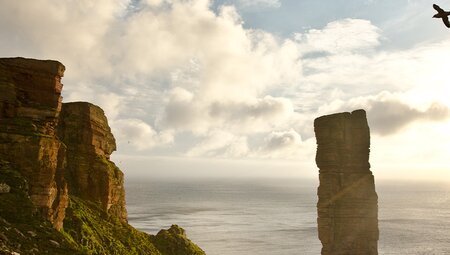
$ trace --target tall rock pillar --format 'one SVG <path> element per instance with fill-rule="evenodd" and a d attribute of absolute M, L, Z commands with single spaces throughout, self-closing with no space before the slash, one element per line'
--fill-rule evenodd
<path fill-rule="evenodd" d="M 314 127 L 317 143 L 316 163 L 319 168 L 319 175 L 320 185 L 318 189 L 318 226 L 319 238 L 322 243 L 322 255 L 378 255 L 377 246 L 379 233 L 377 215 L 378 215 L 377 198 L 374 182 L 374 178 L 370 169 L 369 159 L 370 135 L 365 110 L 356 110 L 351 113 L 347 112 L 319 117 L 314 122 Z"/>

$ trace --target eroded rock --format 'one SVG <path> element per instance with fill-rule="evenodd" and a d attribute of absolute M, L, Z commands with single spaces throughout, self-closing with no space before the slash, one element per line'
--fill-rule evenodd
<path fill-rule="evenodd" d="M 199 247 L 191 242 L 187 237 L 184 229 L 183 229 L 177 225 L 172 225 L 168 230 L 163 229 L 158 232 L 156 236 L 151 236 L 152 239 L 155 245 L 160 251 L 162 253 L 166 255 L 205 255 L 205 252 Z"/>
<path fill-rule="evenodd" d="M 5 193 L 9 193 L 10 191 L 10 186 L 5 183 L 0 183 L 0 194 Z"/>
<path fill-rule="evenodd" d="M 377 201 L 377 195 L 375 191 L 374 178 L 370 169 L 369 159 L 370 135 L 365 110 L 358 110 L 351 113 L 340 113 L 317 118 L 314 123 L 317 145 L 316 163 L 320 170 L 319 173 L 320 185 L 318 189 L 318 202 L 317 206 L 319 238 L 323 245 L 322 255 L 377 255 L 377 245 L 379 233 L 377 216 L 378 212 Z"/>
<path fill-rule="evenodd" d="M 115 140 L 103 111 L 100 107 L 86 102 L 77 102 L 73 103 L 64 103 L 62 109 L 60 118 L 59 135 L 62 140 L 67 146 L 67 172 L 70 176 L 70 189 L 71 193 L 87 200 L 100 203 L 105 211 L 117 217 L 126 223 L 127 220 L 127 214 L 125 206 L 125 193 L 123 183 L 124 181 L 123 174 L 120 170 L 113 162 L 109 160 L 110 155 L 116 148 Z"/>
<path fill-rule="evenodd" d="M 203 251 L 186 237 L 184 230 L 176 226 L 158 234 L 158 238 L 139 231 L 126 223 L 125 196 L 123 184 L 123 174 L 109 159 L 110 154 L 116 149 L 116 144 L 103 111 L 97 106 L 84 102 L 61 104 L 61 78 L 64 72 L 64 67 L 60 62 L 18 58 L 0 59 L 0 183 L 7 183 L 12 189 L 0 199 L 0 228 L 6 231 L 0 231 L 0 251 L 11 253 L 13 251 L 35 254 L 119 254 L 204 255 Z M 59 231 L 64 223 L 64 235 Z"/>
<path fill-rule="evenodd" d="M 61 229 L 68 200 L 68 190 L 63 174 L 63 170 L 65 162 L 65 147 L 56 136 L 56 129 L 61 106 L 61 92 L 62 86 L 61 81 L 65 68 L 62 64 L 56 61 L 46 60 L 47 61 L 19 58 L 0 58 L 0 158 L 13 164 L 29 182 L 28 192 L 33 202 L 41 212 L 57 229 Z"/>

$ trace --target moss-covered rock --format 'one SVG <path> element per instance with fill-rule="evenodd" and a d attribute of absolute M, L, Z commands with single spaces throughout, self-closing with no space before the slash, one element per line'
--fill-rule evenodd
<path fill-rule="evenodd" d="M 94 255 L 141 255 L 204 255 L 204 252 L 187 238 L 183 229 L 175 225 L 168 230 L 161 230 L 155 237 L 137 230 L 128 224 L 123 222 L 116 217 L 104 211 L 98 203 L 91 202 L 71 195 L 69 206 L 66 210 L 66 216 L 64 220 L 64 227 L 61 231 L 57 231 L 50 222 L 44 219 L 40 212 L 33 204 L 28 195 L 28 181 L 8 162 L 0 159 L 0 183 L 5 183 L 11 188 L 9 193 L 0 194 L 0 254 L 11 254 L 15 252 L 22 254 L 46 254 L 59 255 L 68 254 L 79 255 L 83 254 Z"/>
<path fill-rule="evenodd" d="M 28 195 L 28 183 L 14 167 L 8 162 L 0 159 L 0 183 L 5 183 L 11 188 L 9 193 L 0 194 L 0 254 L 11 254 L 15 252 L 22 254 L 82 254 L 68 241 L 64 235 L 53 228 L 52 224 L 41 216 L 38 209 L 32 203 Z"/>
<path fill-rule="evenodd" d="M 151 239 L 156 247 L 159 249 L 162 254 L 167 255 L 204 255 L 205 253 L 202 249 L 188 239 L 184 230 L 177 225 L 173 225 L 167 230 L 160 230 L 156 236 L 151 236 Z"/>
<path fill-rule="evenodd" d="M 147 234 L 137 230 L 128 224 L 121 221 L 116 217 L 106 213 L 102 209 L 98 204 L 75 197 L 71 197 L 69 206 L 67 209 L 63 232 L 68 240 L 81 251 L 86 254 L 135 255 L 141 254 L 156 255 L 206 255 L 201 249 L 187 238 L 184 230 L 176 225 L 167 230 L 162 230 L 155 236 Z"/>
<path fill-rule="evenodd" d="M 64 227 L 63 231 L 68 239 L 80 250 L 87 254 L 112 254 L 110 255 L 145 254 L 159 255 L 161 254 L 153 244 L 148 234 L 138 231 L 129 225 L 120 221 L 115 217 L 108 214 L 96 203 L 91 202 L 75 197 L 71 197 L 69 206 L 66 210 L 66 218 L 64 222 Z"/>

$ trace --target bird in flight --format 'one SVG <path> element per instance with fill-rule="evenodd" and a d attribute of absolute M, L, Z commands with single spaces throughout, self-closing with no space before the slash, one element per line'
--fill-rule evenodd
<path fill-rule="evenodd" d="M 434 4 L 433 3 L 433 7 L 438 13 L 433 16 L 433 18 L 441 18 L 446 26 L 446 27 L 450 28 L 450 24 L 448 16 L 450 15 L 450 12 L 447 12 L 440 8 L 438 5 Z"/>

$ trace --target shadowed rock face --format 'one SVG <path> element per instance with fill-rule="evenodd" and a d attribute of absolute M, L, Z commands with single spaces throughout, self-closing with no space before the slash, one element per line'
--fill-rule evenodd
<path fill-rule="evenodd" d="M 65 165 L 65 147 L 55 135 L 59 113 L 61 108 L 61 92 L 62 86 L 61 81 L 65 68 L 62 64 L 56 61 L 43 61 L 20 58 L 2 58 L 0 62 L 0 159 L 11 162 L 20 169 L 22 174 L 29 182 L 29 195 L 32 201 L 42 213 L 57 229 L 61 229 L 68 201 L 68 190 L 63 174 L 63 169 Z"/>
<path fill-rule="evenodd" d="M 370 169 L 369 159 L 370 135 L 365 110 L 358 110 L 351 113 L 340 113 L 317 118 L 313 123 L 317 141 L 316 163 L 320 170 L 319 173 L 320 185 L 318 189 L 318 224 L 319 238 L 323 244 L 322 255 L 378 255 L 377 246 L 379 233 L 377 216 L 378 212 L 377 201 L 377 195 L 375 191 L 374 178 Z"/>

